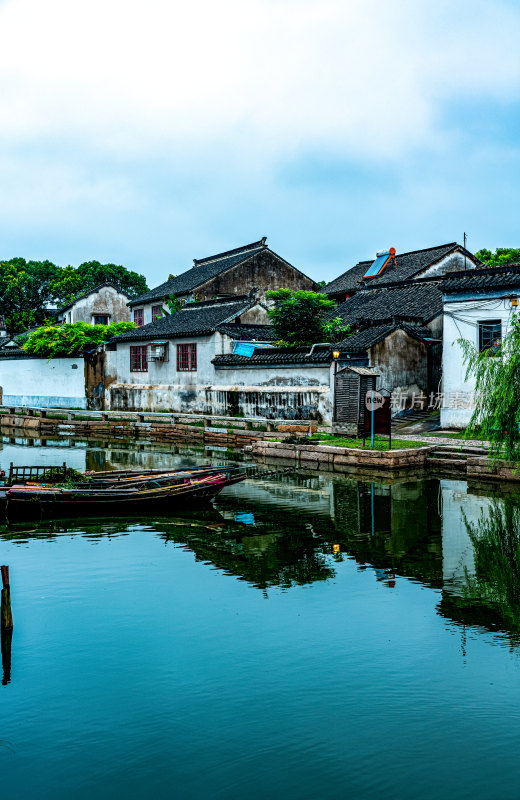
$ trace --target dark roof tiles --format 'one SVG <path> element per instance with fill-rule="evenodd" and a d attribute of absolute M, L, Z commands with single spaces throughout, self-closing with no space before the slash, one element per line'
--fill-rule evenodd
<path fill-rule="evenodd" d="M 390 322 L 383 325 L 374 325 L 358 331 L 338 344 L 338 348 L 340 352 L 353 353 L 359 353 L 364 352 L 378 343 L 382 341 L 397 330 L 403 330 L 410 335 L 416 338 L 424 340 L 433 340 L 432 334 L 428 329 L 421 326 L 415 326 L 400 322 Z"/>
<path fill-rule="evenodd" d="M 275 340 L 277 338 L 273 327 L 268 325 L 248 325 L 229 323 L 225 323 L 218 326 L 218 331 L 227 335 L 234 339 L 245 341 L 256 341 L 267 342 Z"/>
<path fill-rule="evenodd" d="M 271 348 L 255 350 L 254 354 L 250 357 L 231 354 L 218 355 L 214 358 L 212 363 L 218 367 L 276 365 L 280 366 L 298 364 L 304 365 L 317 364 L 330 364 L 332 360 L 332 352 L 330 347 L 322 348 L 316 348 L 310 357 L 309 354 L 311 347 L 302 349 L 297 348 L 291 349 L 287 348 L 281 349 Z"/>
<path fill-rule="evenodd" d="M 515 288 L 520 286 L 520 264 L 510 264 L 502 267 L 480 269 L 477 271 L 459 271 L 445 278 L 442 285 L 443 292 L 448 293 L 464 291 L 474 291 L 481 292 L 502 288 Z"/>
<path fill-rule="evenodd" d="M 194 266 L 181 274 L 163 283 L 146 293 L 130 301 L 130 306 L 161 299 L 171 294 L 182 295 L 189 293 L 212 278 L 267 248 L 264 239 L 238 248 L 198 260 L 194 260 Z"/>
<path fill-rule="evenodd" d="M 210 335 L 222 324 L 232 320 L 255 305 L 255 301 L 248 298 L 237 298 L 208 302 L 187 304 L 179 311 L 173 314 L 164 316 L 151 323 L 133 330 L 126 332 L 110 341 L 114 344 L 129 341 L 149 341 L 159 337 L 170 338 L 178 338 L 188 336 Z"/>
<path fill-rule="evenodd" d="M 407 280 L 425 270 L 450 253 L 457 250 L 467 255 L 473 263 L 480 264 L 471 253 L 456 243 L 452 242 L 442 245 L 409 252 L 396 255 L 396 264 L 390 262 L 381 274 L 375 278 L 363 280 L 364 275 L 374 259 L 361 262 L 351 268 L 325 286 L 322 291 L 329 295 L 372 288 L 379 287 Z"/>
<path fill-rule="evenodd" d="M 339 305 L 328 315 L 332 319 L 338 316 L 345 322 L 351 325 L 357 325 L 361 323 L 373 323 L 386 321 L 394 317 L 402 319 L 413 319 L 423 322 L 428 322 L 437 316 L 442 312 L 442 291 L 439 284 L 410 282 L 397 287 L 376 289 L 357 293 Z"/>

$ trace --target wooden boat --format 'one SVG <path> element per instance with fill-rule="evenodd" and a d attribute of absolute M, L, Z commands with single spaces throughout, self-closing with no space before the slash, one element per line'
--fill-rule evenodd
<path fill-rule="evenodd" d="M 145 483 L 141 480 L 128 484 L 92 486 L 87 485 L 65 486 L 28 483 L 6 487 L 0 493 L 0 502 L 4 502 L 4 514 L 7 519 L 34 517 L 51 517 L 67 515 L 122 515 L 139 512 L 164 512 L 212 500 L 224 487 L 243 481 L 247 476 L 243 474 L 212 473 L 199 476 L 186 475 L 173 477 L 173 473 L 167 473 L 162 484 L 159 479 L 160 475 L 154 476 L 154 486 L 148 486 L 150 476 L 146 477 Z"/>

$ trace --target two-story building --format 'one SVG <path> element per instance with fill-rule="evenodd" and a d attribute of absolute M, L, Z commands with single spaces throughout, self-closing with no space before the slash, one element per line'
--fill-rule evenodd
<path fill-rule="evenodd" d="M 200 259 L 195 259 L 192 267 L 181 274 L 171 278 L 148 292 L 136 298 L 131 299 L 128 304 L 132 312 L 132 320 L 139 326 L 146 325 L 161 317 L 167 307 L 166 300 L 173 295 L 183 303 L 246 295 L 253 289 L 257 290 L 260 300 L 265 301 L 265 291 L 281 288 L 287 288 L 297 290 L 319 290 L 318 284 L 269 248 L 265 237 L 260 240 L 231 250 Z"/>

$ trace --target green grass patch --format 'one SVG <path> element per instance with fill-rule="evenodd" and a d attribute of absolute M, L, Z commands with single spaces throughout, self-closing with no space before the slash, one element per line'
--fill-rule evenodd
<path fill-rule="evenodd" d="M 389 439 L 385 436 L 375 436 L 374 446 L 372 449 L 370 437 L 366 439 L 363 448 L 363 439 L 345 437 L 329 434 L 322 434 L 318 433 L 308 437 L 302 437 L 297 440 L 300 445 L 309 444 L 311 440 L 327 445 L 349 448 L 356 448 L 368 450 L 389 451 Z M 395 450 L 424 447 L 429 445 L 425 442 L 400 440 L 392 438 L 391 449 Z M 281 440 L 277 439 L 276 441 L 284 441 L 291 443 L 289 439 Z"/>

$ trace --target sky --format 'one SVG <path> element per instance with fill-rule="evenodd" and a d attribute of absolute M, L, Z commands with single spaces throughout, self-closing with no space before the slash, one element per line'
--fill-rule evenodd
<path fill-rule="evenodd" d="M 75 265 L 87 260 L 120 263 L 145 275 L 151 287 L 192 266 L 193 260 L 266 237 L 271 248 L 316 280 L 329 280 L 380 249 L 395 246 L 398 253 L 462 239 L 466 230 L 469 250 L 519 245 L 518 194 L 520 179 L 520 4 L 515 0 L 293 0 L 74 0 L 0 0 L 0 259 L 18 256 Z"/>

